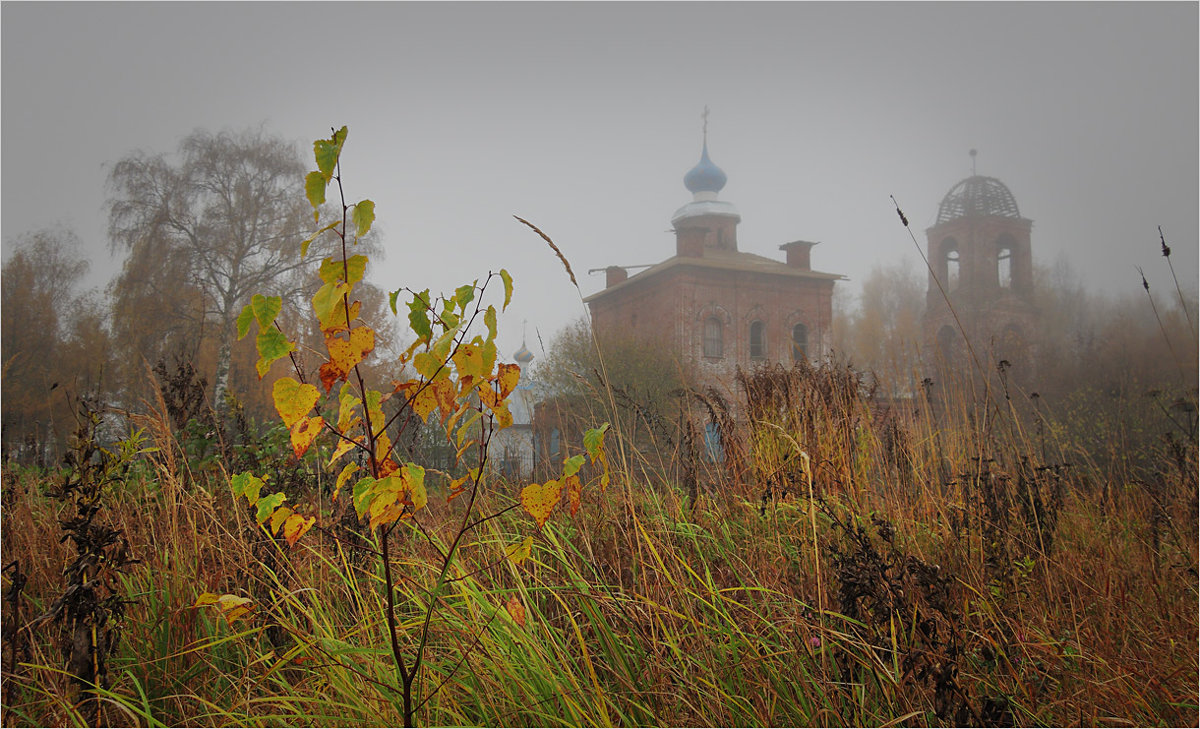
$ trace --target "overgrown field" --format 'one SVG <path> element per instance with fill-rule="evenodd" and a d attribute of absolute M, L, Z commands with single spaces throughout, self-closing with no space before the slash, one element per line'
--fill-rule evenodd
<path fill-rule="evenodd" d="M 474 525 L 461 543 L 433 612 L 425 608 L 464 507 L 430 477 L 428 504 L 418 517 L 399 522 L 391 537 L 400 651 L 409 656 L 425 634 L 424 662 L 414 687 L 414 722 L 429 725 L 1197 725 L 1197 519 L 1195 442 L 1181 438 L 1172 457 L 1165 447 L 1155 479 L 1105 482 L 1088 464 L 1044 463 L 1037 434 L 1017 428 L 1020 418 L 998 411 L 975 423 L 923 406 L 882 408 L 859 396 L 851 372 L 830 367 L 761 373 L 743 380 L 744 417 L 728 425 L 724 465 L 696 463 L 697 494 L 636 460 L 618 430 L 609 434 L 611 484 L 589 480 L 574 516 L 564 502 L 540 530 L 516 501 L 521 485 L 486 478 L 476 510 L 500 516 Z M 320 515 L 317 528 L 293 545 L 264 533 L 216 460 L 197 464 L 170 432 L 164 413 L 129 464 L 104 485 L 89 527 L 81 529 L 71 497 L 60 493 L 71 474 L 5 468 L 3 484 L 5 585 L 4 724 L 400 726 L 404 718 L 387 627 L 378 535 L 359 523 L 346 495 L 331 502 L 328 483 L 307 482 L 294 459 L 277 470 L 295 506 Z M 83 551 L 80 534 L 103 543 L 89 568 L 111 593 L 106 621 L 92 621 L 93 663 L 98 703 L 63 671 L 78 640 L 66 620 L 36 620 L 73 599 L 63 570 Z M 195 604 L 203 593 L 240 596 L 249 612 Z M 532 552 L 525 558 L 519 544 L 532 532 Z"/>

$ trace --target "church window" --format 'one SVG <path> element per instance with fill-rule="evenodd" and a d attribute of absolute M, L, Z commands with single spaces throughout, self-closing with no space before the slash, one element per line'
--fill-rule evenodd
<path fill-rule="evenodd" d="M 946 264 L 946 273 L 947 289 L 952 291 L 958 288 L 960 277 L 960 255 L 957 246 L 948 249 L 945 256 Z"/>
<path fill-rule="evenodd" d="M 792 357 L 793 361 L 803 361 L 807 359 L 808 337 L 807 327 L 803 323 L 795 325 L 792 329 Z"/>
<path fill-rule="evenodd" d="M 703 353 L 705 357 L 711 357 L 718 358 L 723 356 L 723 340 L 722 323 L 717 317 L 710 317 L 705 322 L 703 335 Z"/>
<path fill-rule="evenodd" d="M 749 339 L 750 351 L 750 357 L 753 359 L 761 359 L 766 357 L 765 325 L 760 321 L 753 321 L 750 326 L 750 335 Z"/>
<path fill-rule="evenodd" d="M 997 252 L 997 270 L 999 286 L 1002 288 L 1012 288 L 1012 263 L 1013 253 L 1011 247 L 1006 240 L 1002 239 Z"/>

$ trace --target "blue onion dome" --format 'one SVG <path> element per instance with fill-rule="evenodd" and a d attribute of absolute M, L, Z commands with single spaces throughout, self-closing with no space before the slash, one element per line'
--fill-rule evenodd
<path fill-rule="evenodd" d="M 522 365 L 528 364 L 530 362 L 534 359 L 534 355 L 527 349 L 523 342 L 521 349 L 514 353 L 513 357 L 515 361 Z"/>
<path fill-rule="evenodd" d="M 709 159 L 706 141 L 703 147 L 702 155 L 699 163 L 684 175 L 684 183 L 687 189 L 693 193 L 708 192 L 717 193 L 725 186 L 727 179 L 726 174 Z"/>
<path fill-rule="evenodd" d="M 968 216 L 994 216 L 1012 218 L 1020 218 L 1018 206 L 1010 190 L 999 179 L 976 175 L 958 182 L 944 197 L 939 207 L 937 224 Z"/>

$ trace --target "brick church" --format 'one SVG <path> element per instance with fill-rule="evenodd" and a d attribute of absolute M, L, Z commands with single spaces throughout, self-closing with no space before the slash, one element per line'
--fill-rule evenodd
<path fill-rule="evenodd" d="M 1017 379 L 1028 380 L 1034 369 L 1034 353 L 1028 342 L 1037 325 L 1038 311 L 1033 301 L 1033 272 L 1031 246 L 1032 221 L 1022 217 L 1013 194 L 999 179 L 974 174 L 953 186 L 940 203 L 936 223 L 926 231 L 931 268 L 923 324 L 923 348 L 942 379 L 948 374 L 972 370 L 971 349 L 985 371 L 994 369 L 1001 360 L 1009 362 Z"/>
<path fill-rule="evenodd" d="M 616 332 L 673 347 L 683 363 L 692 367 L 699 380 L 731 387 L 736 366 L 746 369 L 768 362 L 789 365 L 796 359 L 818 360 L 829 353 L 831 344 L 832 296 L 834 283 L 844 276 L 812 270 L 810 256 L 814 242 L 794 241 L 779 246 L 786 256 L 782 261 L 740 250 L 737 231 L 741 217 L 734 205 L 718 196 L 727 181 L 726 174 L 709 159 L 706 134 L 699 163 L 684 175 L 683 182 L 694 198 L 676 211 L 671 220 L 676 241 L 674 255 L 631 276 L 627 267 L 609 266 L 606 270 L 606 288 L 586 298 L 596 332 Z"/>

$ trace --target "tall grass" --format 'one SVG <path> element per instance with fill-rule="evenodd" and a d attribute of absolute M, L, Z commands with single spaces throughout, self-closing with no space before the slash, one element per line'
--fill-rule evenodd
<path fill-rule="evenodd" d="M 980 724 L 1195 725 L 1197 721 L 1197 539 L 1194 441 L 1178 463 L 1160 454 L 1163 477 L 1153 485 L 1108 481 L 1103 490 L 1062 464 L 1067 453 L 1043 447 L 1029 413 L 981 410 L 955 391 L 884 409 L 850 370 L 826 366 L 746 373 L 725 432 L 727 464 L 693 499 L 668 473 L 656 478 L 645 462 L 619 471 L 608 491 L 592 490 L 574 519 L 559 513 L 537 534 L 532 557 L 518 566 L 503 558 L 503 548 L 534 528 L 518 508 L 488 522 L 461 547 L 432 628 L 416 718 L 436 725 L 815 725 Z M 308 494 L 325 509 L 325 528 L 289 549 L 262 536 L 217 472 L 187 480 L 160 469 L 113 492 L 104 507 L 141 562 L 128 568 L 119 587 L 128 600 L 123 641 L 109 661 L 111 685 L 100 693 L 105 723 L 133 725 L 396 725 L 403 716 L 395 693 L 373 536 L 352 534 L 339 518 L 346 506 Z M 48 476 L 5 469 L 3 560 L 18 560 L 27 576 L 21 615 L 38 615 L 53 600 L 66 554 L 59 540 L 60 506 L 45 495 Z M 8 725 L 79 725 L 54 634 L 25 628 L 29 649 L 3 677 L 12 687 L 4 713 Z M 416 632 L 459 506 L 432 495 L 420 529 L 398 530 L 394 574 L 400 575 L 399 623 Z M 229 624 L 214 611 L 191 607 L 200 592 L 245 594 L 258 606 L 249 618 Z M 494 487 L 486 513 L 509 507 L 520 485 Z M 526 613 L 521 626 L 505 607 L 514 596 Z"/>

